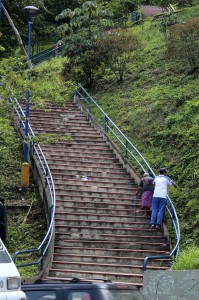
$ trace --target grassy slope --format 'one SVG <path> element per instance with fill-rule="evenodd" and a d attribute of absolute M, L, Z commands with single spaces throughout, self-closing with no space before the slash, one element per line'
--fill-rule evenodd
<path fill-rule="evenodd" d="M 143 50 L 140 51 L 139 59 L 136 61 L 129 62 L 129 71 L 123 83 L 116 84 L 107 77 L 98 82 L 98 86 L 90 92 L 93 96 L 113 120 L 141 152 L 155 171 L 158 172 L 159 167 L 165 166 L 169 168 L 170 175 L 180 186 L 182 190 L 171 189 L 170 194 L 176 208 L 180 221 L 182 237 L 181 241 L 182 247 L 194 244 L 198 245 L 199 237 L 199 209 L 197 202 L 199 191 L 199 152 L 197 144 L 199 139 L 199 91 L 198 76 L 191 76 L 179 71 L 179 67 L 170 61 L 165 57 L 166 37 L 159 29 L 151 23 L 151 20 L 146 20 L 143 25 L 131 28 L 130 31 L 134 31 L 138 32 L 143 44 Z M 186 19 L 190 17 L 198 17 L 199 13 L 199 6 L 177 13 L 181 19 Z"/>

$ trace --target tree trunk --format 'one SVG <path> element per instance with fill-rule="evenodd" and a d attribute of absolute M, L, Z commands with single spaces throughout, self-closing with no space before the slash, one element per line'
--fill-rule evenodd
<path fill-rule="evenodd" d="M 11 26 L 14 31 L 15 35 L 17 39 L 17 41 L 21 50 L 22 54 L 24 54 L 27 58 L 27 53 L 25 49 L 21 38 L 19 33 L 14 24 L 7 11 L 3 4 L 1 4 L 2 6 L 2 8 L 6 17 L 7 17 L 8 21 L 9 22 Z"/>

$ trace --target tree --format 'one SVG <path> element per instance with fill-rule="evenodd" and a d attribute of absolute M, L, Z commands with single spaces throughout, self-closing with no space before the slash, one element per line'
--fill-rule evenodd
<path fill-rule="evenodd" d="M 110 25 L 110 19 L 111 13 L 103 9 L 94 1 L 87 1 L 79 8 L 75 8 L 74 11 L 67 9 L 63 11 L 55 18 L 59 21 L 66 21 L 58 27 L 58 33 L 62 36 L 65 43 L 65 47 L 64 52 L 70 59 L 71 64 L 81 66 L 86 78 L 87 85 L 92 85 L 93 77 L 93 69 L 94 65 L 92 61 L 95 55 L 96 40 L 103 37 L 105 29 Z"/>
<path fill-rule="evenodd" d="M 8 57 L 9 55 L 13 55 L 18 48 L 18 45 L 15 34 L 16 34 L 16 28 L 18 32 L 17 35 L 21 37 L 21 41 L 26 44 L 28 37 L 28 29 L 27 20 L 22 11 L 22 10 L 26 5 L 30 5 L 28 1 L 7 0 L 3 0 L 3 5 L 7 12 L 7 16 L 2 9 L 1 31 L 2 35 L 1 44 L 6 50 L 3 54 L 4 57 Z M 48 35 L 48 41 L 49 39 L 49 31 L 52 38 L 52 44 L 53 42 L 53 33 L 55 29 L 53 25 L 55 14 L 54 12 L 53 16 L 46 5 L 50 0 L 41 1 L 39 0 L 33 0 L 30 4 L 39 8 L 42 13 L 38 16 L 34 22 L 32 34 L 32 44 L 38 42 L 41 38 L 43 42 L 45 36 Z M 48 16 L 51 15 L 50 23 L 45 21 L 46 16 Z M 10 20 L 14 26 L 15 27 L 11 26 Z M 23 49 L 21 54 L 25 54 Z M 8 14 L 10 19 L 7 18 Z"/>
<path fill-rule="evenodd" d="M 141 49 L 141 44 L 138 36 L 134 34 L 129 35 L 123 30 L 116 30 L 118 31 L 113 31 L 106 35 L 106 37 L 104 41 L 103 41 L 106 46 L 106 51 L 104 51 L 108 53 L 109 58 L 108 60 L 110 69 L 112 70 L 116 77 L 119 81 L 123 81 L 124 77 L 124 74 L 127 72 L 129 61 L 130 63 L 133 57 L 136 59 L 137 55 L 137 51 Z"/>
<path fill-rule="evenodd" d="M 25 49 L 20 35 L 12 20 L 3 4 L 1 3 L 3 11 L 4 11 L 5 16 L 6 16 L 8 21 L 12 28 L 14 32 L 19 46 L 21 50 L 21 52 L 22 54 L 27 56 L 26 50 Z"/>
<path fill-rule="evenodd" d="M 167 45 L 167 52 L 168 56 L 174 59 L 181 64 L 181 66 L 188 69 L 188 71 L 193 73 L 199 69 L 199 18 L 194 18 L 189 20 L 184 24 L 178 24 L 170 27 L 169 33 L 170 32 Z"/>
<path fill-rule="evenodd" d="M 109 8 L 113 13 L 113 19 L 116 27 L 126 27 L 126 24 L 129 19 L 129 17 L 132 13 L 138 9 L 140 2 L 140 0 L 114 0 L 110 2 L 108 6 Z"/>

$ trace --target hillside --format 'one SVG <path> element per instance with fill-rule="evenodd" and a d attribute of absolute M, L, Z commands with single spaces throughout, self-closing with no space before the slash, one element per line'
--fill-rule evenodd
<path fill-rule="evenodd" d="M 167 38 L 165 33 L 161 32 L 160 27 L 155 25 L 149 17 L 142 25 L 132 27 L 129 31 L 138 33 L 142 41 L 143 47 L 137 60 L 129 62 L 129 70 L 123 82 L 115 82 L 106 74 L 91 91 L 91 95 L 119 127 L 141 152 L 157 174 L 160 167 L 165 166 L 169 169 L 169 174 L 180 186 L 182 190 L 171 190 L 170 195 L 173 201 L 179 216 L 182 236 L 181 241 L 182 249 L 188 245 L 198 245 L 199 235 L 199 209 L 197 204 L 197 200 L 199 191 L 199 152 L 198 148 L 199 134 L 199 96 L 198 73 L 188 74 L 184 71 L 180 65 L 176 65 L 173 61 L 169 60 L 165 53 Z M 182 20 L 195 17 L 199 15 L 199 6 L 192 8 L 188 8 L 182 11 L 178 12 L 178 18 Z M 194 215 L 194 219 L 187 217 Z"/>
<path fill-rule="evenodd" d="M 191 73 L 185 72 L 182 64 L 177 64 L 166 55 L 167 35 L 161 31 L 159 26 L 148 18 L 142 24 L 133 26 L 127 30 L 127 34 L 138 33 L 142 43 L 138 57 L 128 62 L 128 70 L 122 82 L 118 82 L 108 70 L 97 82 L 89 92 L 118 126 L 135 145 L 147 160 L 155 172 L 158 172 L 159 168 L 165 166 L 169 169 L 169 174 L 180 186 L 181 190 L 171 189 L 170 194 L 175 206 L 180 220 L 181 232 L 181 249 L 194 245 L 198 246 L 199 234 L 199 209 L 198 205 L 199 181 L 199 152 L 198 148 L 199 132 L 198 118 L 199 98 L 198 71 Z M 7 205 L 13 206 L 13 212 L 19 204 L 25 202 L 27 206 L 26 210 L 12 218 L 12 209 L 8 210 L 8 247 L 12 254 L 19 249 L 27 249 L 33 246 L 37 246 L 41 239 L 44 226 L 42 219 L 43 215 L 38 193 L 33 183 L 30 190 L 22 192 L 18 189 L 20 182 L 20 165 L 22 149 L 20 142 L 13 130 L 12 122 L 5 118 L 5 108 L 1 106 L 1 117 L 4 131 L 1 135 L 1 167 L 3 175 L 1 181 L 1 191 Z M 39 87 L 44 86 L 43 82 L 48 82 L 47 91 L 55 98 L 55 89 L 60 76 L 51 76 L 53 81 L 52 90 L 50 90 L 50 81 L 44 66 L 43 73 L 45 78 L 42 82 L 39 78 L 37 83 Z M 177 17 L 182 21 L 199 16 L 199 6 L 178 11 Z M 65 93 L 67 83 L 64 83 L 63 87 Z M 57 70 L 61 69 L 57 63 Z M 35 76 L 34 83 L 37 81 Z M 50 66 L 52 70 L 52 62 Z M 10 148 L 9 152 L 5 152 Z"/>

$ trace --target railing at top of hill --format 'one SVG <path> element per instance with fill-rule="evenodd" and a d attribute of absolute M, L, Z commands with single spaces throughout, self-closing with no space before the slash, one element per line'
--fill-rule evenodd
<path fill-rule="evenodd" d="M 18 255 L 27 254 L 39 253 L 38 259 L 34 261 L 17 265 L 17 267 L 29 266 L 34 265 L 40 265 L 40 269 L 43 270 L 43 262 L 53 237 L 54 231 L 54 224 L 55 206 L 56 202 L 55 193 L 55 189 L 53 180 L 48 164 L 40 146 L 37 144 L 37 148 L 30 142 L 29 152 L 31 157 L 33 157 L 39 164 L 41 169 L 42 183 L 44 186 L 45 191 L 49 194 L 50 201 L 49 210 L 48 227 L 47 231 L 43 240 L 37 248 L 26 250 L 20 250 L 14 253 L 13 257 L 13 261 L 16 261 Z M 19 103 L 15 97 L 14 102 L 15 100 L 14 110 L 19 120 L 19 124 L 20 128 L 25 129 L 25 115 Z M 35 137 L 35 136 L 33 131 L 29 123 L 29 137 Z M 11 101 L 13 99 L 8 99 Z"/>
<path fill-rule="evenodd" d="M 64 49 L 65 44 L 60 44 L 62 45 L 55 45 L 40 52 L 39 52 L 31 57 L 31 62 L 33 65 L 37 65 L 45 61 L 47 61 L 60 55 L 61 55 L 62 51 L 63 47 Z"/>
<path fill-rule="evenodd" d="M 102 109 L 97 103 L 79 83 L 78 87 L 75 93 L 75 97 L 78 97 L 79 100 L 87 110 L 88 113 L 93 115 L 95 120 L 95 116 L 97 115 L 97 120 L 99 124 L 103 129 L 103 132 L 114 142 L 121 153 L 131 162 L 133 161 L 136 162 L 135 170 L 146 172 L 149 172 L 151 176 L 155 177 L 156 176 L 154 172 L 148 163 L 142 155 L 129 139 L 128 140 L 122 132 L 114 123 Z M 144 272 L 146 269 L 148 260 L 159 259 L 171 258 L 173 256 L 177 256 L 179 252 L 180 234 L 180 229 L 178 217 L 174 206 L 171 200 L 168 195 L 167 208 L 167 212 L 171 220 L 172 226 L 174 229 L 176 238 L 175 245 L 170 253 L 163 255 L 149 256 L 144 259 L 143 268 Z"/>

